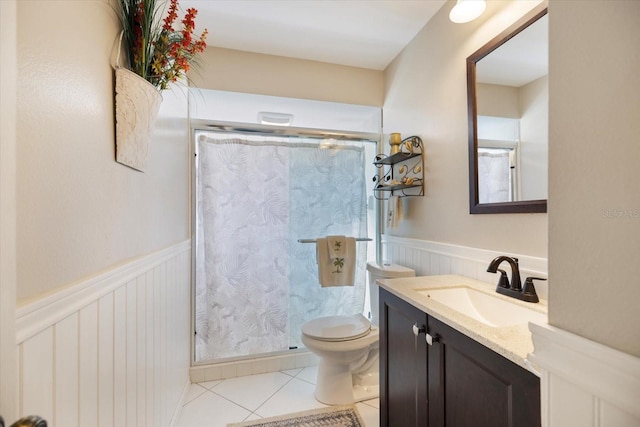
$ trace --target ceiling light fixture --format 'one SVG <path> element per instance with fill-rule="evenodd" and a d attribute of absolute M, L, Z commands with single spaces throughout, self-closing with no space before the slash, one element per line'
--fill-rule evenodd
<path fill-rule="evenodd" d="M 456 5 L 452 9 L 449 16 L 450 20 L 455 23 L 464 23 L 469 22 L 479 17 L 484 11 L 486 7 L 486 3 L 485 0 L 457 0 Z"/>
<path fill-rule="evenodd" d="M 270 112 L 258 112 L 258 123 L 265 125 L 278 126 L 290 126 L 294 118 L 293 114 L 282 113 Z"/>

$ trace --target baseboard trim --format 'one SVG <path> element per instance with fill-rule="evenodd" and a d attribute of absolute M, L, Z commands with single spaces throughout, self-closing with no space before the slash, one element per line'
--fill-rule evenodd
<path fill-rule="evenodd" d="M 186 240 L 170 247 L 139 258 L 107 271 L 34 301 L 18 307 L 16 311 L 16 334 L 17 344 L 22 343 L 42 331 L 97 300 L 137 277 L 141 271 L 147 271 L 181 253 L 191 250 L 191 240 Z"/>
<path fill-rule="evenodd" d="M 194 366 L 190 368 L 190 377 L 192 383 L 200 383 L 244 376 L 275 372 L 286 370 L 303 368 L 318 365 L 319 359 L 315 355 L 308 351 L 296 351 L 291 354 L 286 354 L 262 357 L 253 359 L 216 363 Z"/>

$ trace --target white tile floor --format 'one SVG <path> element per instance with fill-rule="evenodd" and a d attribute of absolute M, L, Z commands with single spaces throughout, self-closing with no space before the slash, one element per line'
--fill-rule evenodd
<path fill-rule="evenodd" d="M 187 395 L 178 426 L 183 427 L 224 427 L 229 423 L 275 416 L 327 406 L 315 400 L 313 395 L 318 367 L 306 368 L 254 375 L 196 384 L 192 384 Z M 366 427 L 379 427 L 379 398 L 356 404 Z"/>

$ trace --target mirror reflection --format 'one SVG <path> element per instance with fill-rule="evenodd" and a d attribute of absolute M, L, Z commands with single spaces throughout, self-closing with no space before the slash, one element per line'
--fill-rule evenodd
<path fill-rule="evenodd" d="M 468 58 L 469 85 L 470 131 L 470 213 L 525 212 L 545 212 L 547 195 L 548 119 L 548 17 L 545 9 L 523 19 L 524 23 L 499 36 Z"/>

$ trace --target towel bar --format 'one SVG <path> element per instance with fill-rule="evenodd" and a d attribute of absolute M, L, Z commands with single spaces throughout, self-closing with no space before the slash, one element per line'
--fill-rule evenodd
<path fill-rule="evenodd" d="M 316 239 L 298 239 L 298 242 L 301 243 L 316 243 Z M 371 241 L 374 239 L 370 238 L 355 238 L 355 241 Z"/>

